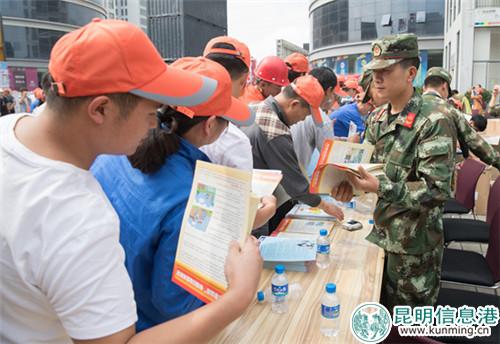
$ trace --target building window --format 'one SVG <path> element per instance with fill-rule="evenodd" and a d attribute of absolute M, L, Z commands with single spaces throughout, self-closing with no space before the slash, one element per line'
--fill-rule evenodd
<path fill-rule="evenodd" d="M 51 49 L 58 39 L 63 36 L 66 32 L 51 30 L 4 25 L 4 45 L 5 53 L 7 58 L 29 59 L 37 59 L 48 60 L 49 58 Z"/>
<path fill-rule="evenodd" d="M 451 42 L 452 41 L 448 42 L 448 47 L 447 52 L 448 50 L 447 63 L 447 69 L 450 70 L 451 68 Z"/>
<path fill-rule="evenodd" d="M 414 33 L 420 36 L 443 36 L 445 17 L 445 5 L 449 0 L 352 0 L 334 0 L 314 9 L 310 14 L 311 21 L 312 45 L 313 50 L 324 47 L 352 42 L 370 41 L 386 35 L 408 32 Z"/>
<path fill-rule="evenodd" d="M 382 18 L 381 22 L 381 26 L 391 26 L 391 15 L 389 14 L 385 14 Z"/>
<path fill-rule="evenodd" d="M 448 69 L 448 46 L 447 43 L 444 47 L 444 52 L 443 67 L 444 69 Z"/>
<path fill-rule="evenodd" d="M 426 12 L 424 11 L 418 11 L 416 15 L 416 23 L 425 23 L 426 19 Z"/>
<path fill-rule="evenodd" d="M 95 17 L 105 18 L 105 15 L 100 12 L 90 8 L 61 0 L 47 0 L 43 1 L 33 0 L 26 0 L 22 1 L 14 0 L 0 0 L 0 13 L 4 16 L 33 19 L 38 20 L 82 26 L 88 23 Z"/>

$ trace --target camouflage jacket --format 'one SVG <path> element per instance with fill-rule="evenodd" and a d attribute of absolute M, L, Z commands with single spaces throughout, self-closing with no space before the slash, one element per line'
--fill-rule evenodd
<path fill-rule="evenodd" d="M 452 174 L 454 166 L 453 130 L 450 122 L 443 114 L 439 112 L 433 102 L 423 100 L 421 95 L 414 94 L 403 111 L 390 123 L 389 118 L 389 105 L 387 104 L 375 110 L 368 119 L 365 139 L 376 146 L 371 162 L 385 163 L 383 174 L 376 176 L 379 180 L 378 199 L 374 214 L 375 226 L 366 239 L 391 252 L 401 254 L 420 255 L 443 243 L 442 208 L 444 203 L 450 196 Z"/>
<path fill-rule="evenodd" d="M 453 107 L 437 94 L 431 91 L 432 92 L 426 92 L 423 96 L 423 100 L 433 101 L 440 106 L 440 110 L 447 115 L 452 120 L 455 131 L 455 136 L 458 141 L 465 143 L 470 150 L 482 161 L 487 164 L 495 167 L 500 170 L 500 153 L 498 152 L 487 142 L 471 127 L 462 113 Z"/>

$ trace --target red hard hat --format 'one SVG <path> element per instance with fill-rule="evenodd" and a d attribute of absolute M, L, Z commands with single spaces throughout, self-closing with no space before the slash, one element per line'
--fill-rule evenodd
<path fill-rule="evenodd" d="M 288 75 L 288 68 L 283 60 L 276 56 L 268 56 L 261 60 L 257 66 L 255 70 L 255 76 L 260 79 L 268 82 L 274 84 L 281 86 L 286 86 L 289 84 Z"/>

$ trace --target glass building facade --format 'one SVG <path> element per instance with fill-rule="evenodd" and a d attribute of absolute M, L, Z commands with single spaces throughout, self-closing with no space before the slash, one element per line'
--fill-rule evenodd
<path fill-rule="evenodd" d="M 49 0 L 0 0 L 0 14 L 2 18 L 2 28 L 4 53 L 11 78 L 18 82 L 11 82 L 10 87 L 15 89 L 23 85 L 21 76 L 27 71 L 26 75 L 35 75 L 39 78 L 46 68 L 52 47 L 58 39 L 66 33 L 86 24 L 94 18 L 107 18 L 107 12 L 104 6 L 104 0 L 79 1 Z M 24 86 L 30 89 L 39 81 L 28 80 L 24 82 Z M 32 69 L 37 70 L 34 74 Z"/>
<path fill-rule="evenodd" d="M 427 38 L 438 37 L 442 40 L 444 29 L 445 5 L 443 0 L 336 0 L 327 2 L 311 1 L 310 14 L 312 50 L 313 63 L 316 51 L 331 51 L 331 56 L 325 57 L 324 52 L 321 61 L 316 61 L 316 64 L 326 64 L 335 69 L 337 73 L 346 74 L 359 73 L 363 65 L 371 60 L 370 49 L 370 42 L 383 36 L 402 33 L 415 33 L 420 38 Z M 426 51 L 421 57 L 426 59 L 425 64 L 429 67 L 442 64 L 442 47 Z M 349 46 L 356 46 L 358 43 L 361 47 L 359 53 L 348 55 L 338 53 L 338 47 Z"/>

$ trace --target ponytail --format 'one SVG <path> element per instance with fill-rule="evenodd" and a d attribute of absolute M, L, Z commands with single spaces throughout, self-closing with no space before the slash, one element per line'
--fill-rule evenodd
<path fill-rule="evenodd" d="M 180 147 L 180 137 L 197 124 L 204 121 L 209 117 L 198 117 L 190 118 L 174 109 L 170 107 L 164 107 L 157 113 L 159 125 L 158 128 L 150 129 L 148 135 L 142 140 L 135 153 L 128 157 L 130 162 L 133 167 L 138 169 L 145 174 L 151 174 L 157 172 L 163 165 L 169 156 L 176 153 Z"/>

